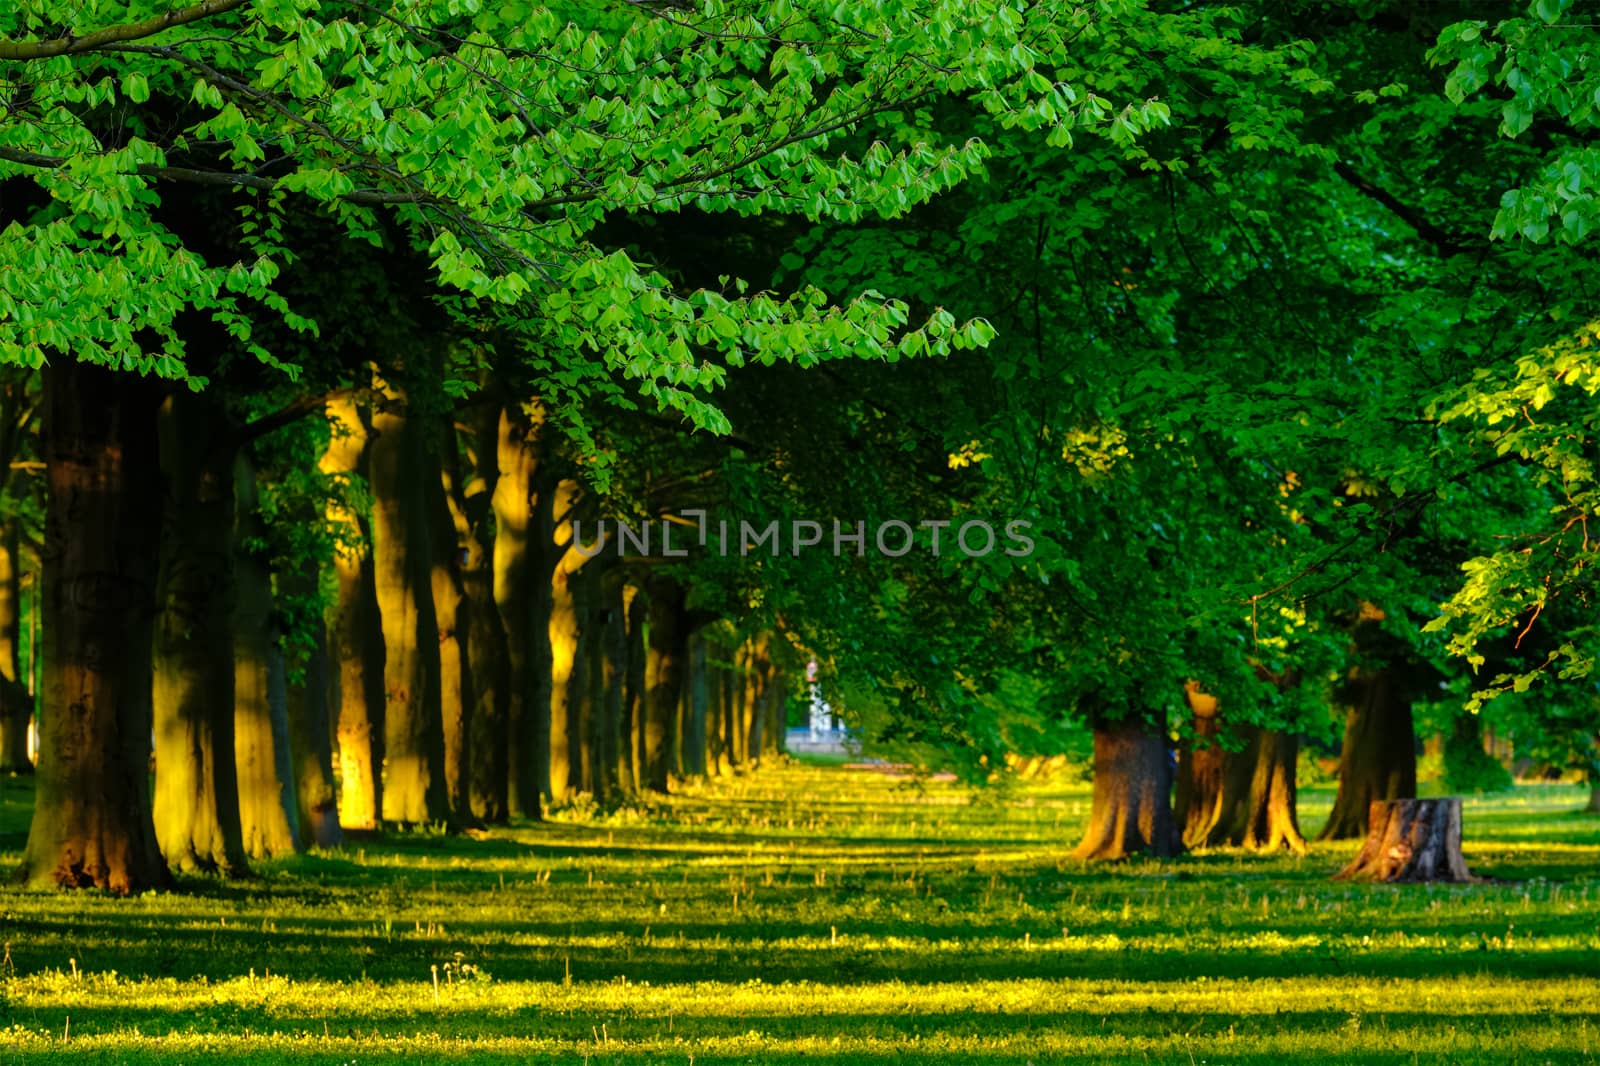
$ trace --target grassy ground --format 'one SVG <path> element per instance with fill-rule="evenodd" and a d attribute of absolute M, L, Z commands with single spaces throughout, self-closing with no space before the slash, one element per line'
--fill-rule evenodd
<path fill-rule="evenodd" d="M 1467 860 L 1487 883 L 1457 887 L 1370 887 L 1328 882 L 1356 845 L 1318 845 L 1306 859 L 1206 853 L 1175 862 L 1088 868 L 1065 857 L 1088 809 L 1083 786 L 1047 783 L 998 798 L 841 767 L 796 766 L 698 790 L 653 810 L 495 831 L 480 841 L 419 834 L 266 865 L 255 882 L 186 881 L 183 892 L 130 899 L 0 891 L 0 1066 L 30 1062 L 561 1063 L 1254 1063 L 1584 1063 L 1600 1061 L 1600 818 L 1575 814 L 1585 795 L 1573 787 L 1534 787 L 1466 804 Z M 0 793 L 0 863 L 17 859 L 26 823 L 27 788 L 11 782 Z M 1302 802 L 1306 826 L 1319 827 L 1331 797 L 1313 791 Z"/>

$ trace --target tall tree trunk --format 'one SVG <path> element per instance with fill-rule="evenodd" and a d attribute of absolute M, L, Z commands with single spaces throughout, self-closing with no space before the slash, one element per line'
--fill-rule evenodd
<path fill-rule="evenodd" d="M 1148 721 L 1132 718 L 1116 722 L 1096 720 L 1094 727 L 1093 785 L 1090 819 L 1083 839 L 1072 854 L 1079 859 L 1116 860 L 1141 852 L 1162 858 L 1177 854 L 1181 849 L 1180 835 L 1172 815 L 1170 800 L 1172 781 L 1165 732 L 1158 720 Z"/>
<path fill-rule="evenodd" d="M 786 732 L 786 714 L 787 692 L 785 682 L 775 667 L 769 663 L 765 686 L 766 700 L 766 723 L 762 748 L 763 755 L 776 755 L 783 752 Z"/>
<path fill-rule="evenodd" d="M 27 775 L 35 772 L 29 749 L 29 727 L 34 714 L 33 681 L 31 669 L 25 684 L 20 651 L 22 619 L 21 601 L 22 557 L 20 550 L 20 517 L 14 516 L 0 527 L 0 773 Z M 14 472 L 16 461 L 23 457 L 22 447 L 35 406 L 29 393 L 33 372 L 24 368 L 11 368 L 0 385 L 0 487 L 9 492 L 16 479 Z M 35 602 L 38 587 L 35 581 Z"/>
<path fill-rule="evenodd" d="M 1416 797 L 1416 757 L 1411 698 L 1401 665 L 1353 668 L 1343 687 L 1342 698 L 1347 704 L 1346 729 L 1340 758 L 1338 795 L 1328 821 L 1318 837 L 1324 840 L 1360 838 L 1368 834 L 1368 811 L 1373 802 Z"/>
<path fill-rule="evenodd" d="M 41 745 L 33 815 L 19 877 L 30 884 L 101 888 L 124 895 L 166 885 L 171 881 L 155 837 L 149 784 L 152 628 L 161 513 L 156 414 L 159 397 L 151 380 L 77 363 L 65 356 L 44 370 L 42 449 L 48 488 L 42 581 Z"/>
<path fill-rule="evenodd" d="M 382 808 L 385 648 L 376 591 L 370 528 L 363 516 L 342 506 L 330 506 L 328 520 L 342 529 L 334 560 L 338 596 L 328 618 L 329 640 L 337 668 L 329 671 L 329 703 L 334 715 L 339 773 L 338 816 L 342 827 L 355 830 L 376 829 L 380 822 Z M 320 467 L 327 475 L 368 481 L 369 432 L 353 400 L 338 399 L 326 405 L 333 435 Z"/>
<path fill-rule="evenodd" d="M 766 651 L 766 636 L 752 638 L 748 645 L 749 651 L 747 661 L 745 695 L 746 721 L 744 750 L 747 765 L 754 767 L 759 765 L 765 744 L 767 689 L 770 667 Z"/>
<path fill-rule="evenodd" d="M 28 733 L 34 701 L 22 679 L 20 651 L 21 621 L 20 547 L 17 521 L 13 519 L 0 528 L 0 773 L 33 774 L 34 768 L 28 751 Z"/>
<path fill-rule="evenodd" d="M 571 690 L 579 648 L 579 620 L 573 587 L 586 561 L 573 544 L 571 520 L 579 494 L 579 487 L 575 481 L 563 480 L 555 492 L 553 541 L 559 559 L 552 576 L 547 629 L 550 649 L 550 681 L 548 749 L 549 798 L 558 802 L 569 798 L 582 779 L 581 754 L 575 762 L 574 750 L 579 744 L 581 722 L 573 716 Z"/>
<path fill-rule="evenodd" d="M 711 718 L 711 703 L 712 677 L 709 665 L 707 644 L 703 636 L 694 635 L 689 638 L 689 675 L 684 712 L 684 728 L 680 731 L 681 741 L 682 773 L 688 777 L 702 777 L 707 774 L 709 749 L 708 722 Z"/>
<path fill-rule="evenodd" d="M 617 802 L 623 794 L 622 766 L 624 757 L 623 736 L 623 716 L 627 645 L 626 614 L 623 582 L 620 574 L 607 574 L 601 586 L 601 611 L 598 635 L 600 644 L 596 661 L 599 668 L 597 680 L 599 723 L 596 731 L 597 793 L 611 803 Z"/>
<path fill-rule="evenodd" d="M 1596 780 L 1591 777 L 1589 799 L 1584 811 L 1589 813 L 1600 813 L 1600 780 Z"/>
<path fill-rule="evenodd" d="M 567 726 L 572 787 L 575 792 L 586 792 L 598 800 L 604 800 L 608 793 L 602 750 L 605 742 L 603 657 L 606 639 L 598 562 L 590 562 L 568 578 L 576 624 L 576 644 L 571 676 L 568 683 Z"/>
<path fill-rule="evenodd" d="M 430 475 L 418 424 L 404 409 L 404 396 L 393 386 L 382 386 L 386 395 L 372 415 L 373 438 L 368 455 L 372 496 L 374 577 L 385 642 L 384 702 L 383 819 L 388 822 L 419 824 L 446 820 L 450 813 L 446 796 L 438 628 L 431 586 L 432 556 L 429 543 L 426 480 Z"/>
<path fill-rule="evenodd" d="M 154 645 L 155 785 L 154 809 L 157 838 L 169 865 L 177 871 L 218 871 L 234 877 L 248 873 L 242 838 L 235 756 L 233 611 L 237 592 L 234 553 L 234 449 L 224 414 L 211 397 L 179 388 L 162 405 L 160 421 L 161 461 L 167 487 L 158 594 L 159 612 Z"/>
<path fill-rule="evenodd" d="M 337 847 L 343 840 L 333 763 L 332 724 L 330 714 L 326 623 L 319 613 L 304 620 L 309 632 L 303 633 L 286 650 L 286 714 L 300 839 L 304 844 L 328 848 Z M 318 603 L 319 567 L 315 558 L 302 559 L 280 582 L 281 597 L 304 618 L 308 606 Z M 314 522 L 314 513 L 303 518 Z"/>
<path fill-rule="evenodd" d="M 508 819 L 508 714 L 511 674 L 507 637 L 494 592 L 495 524 L 493 501 L 499 486 L 498 430 L 501 414 L 497 405 L 482 404 L 472 410 L 467 427 L 468 475 L 455 480 L 449 503 L 458 543 L 462 545 L 461 584 L 470 635 L 467 666 L 473 681 L 467 745 L 467 797 L 472 817 L 487 822 L 500 823 Z"/>
<path fill-rule="evenodd" d="M 469 794 L 471 710 L 475 701 L 470 649 L 474 635 L 471 629 L 471 613 L 465 598 L 461 572 L 465 546 L 464 517 L 459 524 L 450 504 L 458 478 L 453 427 L 446 427 L 444 446 L 447 455 L 426 457 L 432 474 L 423 481 L 431 528 L 429 538 L 432 555 L 430 578 L 437 624 L 446 801 L 453 820 L 464 824 L 474 821 Z"/>
<path fill-rule="evenodd" d="M 495 520 L 493 592 L 506 638 L 508 686 L 506 708 L 507 810 L 512 817 L 540 818 L 542 797 L 549 794 L 551 681 L 549 633 L 553 570 L 559 555 L 552 544 L 554 501 L 541 452 L 543 410 L 535 405 L 531 418 L 509 408 L 500 412 L 497 427 L 497 478 L 492 497 Z"/>
<path fill-rule="evenodd" d="M 643 588 L 631 582 L 623 591 L 625 636 L 623 692 L 620 721 L 619 780 L 624 793 L 632 795 L 642 792 L 641 775 L 642 726 L 644 713 L 646 658 L 647 596 Z"/>
<path fill-rule="evenodd" d="M 675 728 L 683 698 L 683 675 L 686 664 L 688 635 L 684 611 L 684 591 L 676 581 L 658 578 L 651 581 L 647 596 L 648 621 L 640 752 L 640 772 L 643 786 L 660 793 L 667 793 L 676 743 Z"/>
<path fill-rule="evenodd" d="M 237 599 L 234 612 L 235 654 L 234 729 L 240 819 L 244 849 L 248 857 L 262 859 L 292 854 L 299 849 L 298 825 L 288 731 L 284 665 L 274 619 L 271 573 L 267 559 L 243 549 L 237 553 Z M 234 471 L 239 539 L 260 538 L 265 530 L 257 512 L 259 504 L 252 465 L 243 453 L 236 459 Z"/>

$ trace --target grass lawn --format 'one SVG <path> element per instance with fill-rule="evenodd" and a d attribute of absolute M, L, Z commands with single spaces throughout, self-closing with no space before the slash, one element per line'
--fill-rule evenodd
<path fill-rule="evenodd" d="M 1176 861 L 1090 868 L 1065 858 L 1087 813 L 1087 786 L 1055 782 L 979 797 L 950 783 L 910 783 L 872 770 L 796 765 L 701 788 L 648 810 L 497 830 L 478 840 L 416 833 L 265 865 L 253 882 L 184 881 L 184 892 L 131 899 L 0 890 L 0 1063 L 290 1062 L 305 1063 L 982 1063 L 1600 1063 L 1600 818 L 1575 813 L 1587 794 L 1571 786 L 1527 786 L 1508 796 L 1467 800 L 1465 857 L 1485 883 L 1468 886 L 1355 886 L 1327 880 L 1358 845 L 1317 845 L 1305 859 L 1208 852 Z M 30 798 L 27 784 L 0 781 L 0 863 L 14 864 L 22 847 Z M 1332 796 L 1311 790 L 1301 800 L 1304 825 L 1319 828 Z"/>

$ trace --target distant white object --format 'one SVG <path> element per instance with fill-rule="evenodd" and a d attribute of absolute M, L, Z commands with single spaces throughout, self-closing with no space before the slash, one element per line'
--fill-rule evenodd
<path fill-rule="evenodd" d="M 813 680 L 809 686 L 810 702 L 810 712 L 809 723 L 811 739 L 817 741 L 830 737 L 838 731 L 838 726 L 830 705 L 822 696 L 820 683 Z"/>
<path fill-rule="evenodd" d="M 39 739 L 37 715 L 32 715 L 29 719 L 27 739 L 27 748 L 30 761 L 37 767 L 39 759 Z"/>

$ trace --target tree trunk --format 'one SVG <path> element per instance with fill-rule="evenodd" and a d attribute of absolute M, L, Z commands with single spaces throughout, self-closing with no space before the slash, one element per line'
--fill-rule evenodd
<path fill-rule="evenodd" d="M 563 480 L 557 489 L 553 509 L 554 522 L 553 541 L 559 560 L 552 575 L 548 626 L 550 657 L 550 684 L 548 750 L 549 799 L 558 802 L 568 799 L 582 779 L 581 754 L 575 763 L 574 750 L 578 745 L 581 723 L 574 718 L 570 691 L 578 659 L 579 623 L 573 588 L 585 561 L 573 545 L 571 520 L 580 487 L 572 480 Z"/>
<path fill-rule="evenodd" d="M 373 414 L 373 439 L 369 449 L 374 575 L 385 646 L 384 746 L 382 816 L 386 822 L 417 824 L 444 821 L 449 815 L 445 786 L 439 636 L 431 583 L 432 555 L 429 546 L 426 479 L 429 473 L 418 425 L 404 410 L 404 398 L 398 389 L 384 385 L 385 397 Z"/>
<path fill-rule="evenodd" d="M 643 786 L 660 793 L 668 791 L 675 742 L 674 731 L 683 694 L 683 674 L 686 663 L 688 634 L 684 616 L 684 591 L 678 583 L 669 579 L 655 579 L 649 584 L 647 645 L 640 763 Z"/>
<path fill-rule="evenodd" d="M 286 712 L 300 839 L 304 844 L 327 848 L 338 847 L 343 841 L 336 784 L 333 774 L 326 625 L 319 612 L 306 619 L 308 631 L 286 647 Z M 315 559 L 304 559 L 279 583 L 283 596 L 302 617 L 318 602 L 319 567 Z M 304 518 L 314 522 L 314 514 Z"/>
<path fill-rule="evenodd" d="M 617 803 L 623 795 L 623 716 L 627 645 L 626 612 L 623 584 L 619 575 L 609 575 L 603 589 L 598 682 L 601 718 L 596 755 L 601 769 L 596 776 L 604 785 L 600 792 L 610 803 Z"/>
<path fill-rule="evenodd" d="M 1454 797 L 1433 799 L 1404 799 L 1374 802 L 1370 805 L 1366 840 L 1358 855 L 1335 879 L 1375 880 L 1385 882 L 1467 882 L 1471 880 L 1461 852 L 1461 799 Z"/>
<path fill-rule="evenodd" d="M 242 838 L 235 750 L 234 705 L 235 698 L 233 613 L 237 591 L 234 552 L 234 450 L 224 413 L 210 397 L 180 387 L 162 405 L 160 422 L 161 462 L 167 489 L 158 592 L 159 613 L 154 644 L 155 785 L 154 809 L 157 838 L 168 863 L 176 871 L 218 871 L 233 877 L 248 873 Z"/>
<path fill-rule="evenodd" d="M 1257 850 L 1276 850 L 1284 848 L 1299 854 L 1306 853 L 1306 843 L 1298 825 L 1296 776 L 1299 750 L 1299 737 L 1280 731 L 1251 727 L 1249 744 L 1244 751 L 1230 758 L 1238 767 L 1238 771 L 1230 774 L 1233 791 L 1218 829 L 1229 844 Z"/>
<path fill-rule="evenodd" d="M 1254 726 L 1243 727 L 1244 747 L 1237 752 L 1227 751 L 1220 743 L 1221 728 L 1217 701 L 1192 683 L 1186 686 L 1186 698 L 1194 717 L 1195 738 L 1180 754 L 1175 804 L 1185 848 L 1238 846 L 1260 850 L 1286 848 L 1302 854 L 1307 848 L 1298 826 L 1296 776 L 1299 738 Z"/>
<path fill-rule="evenodd" d="M 633 795 L 642 791 L 640 754 L 642 747 L 643 705 L 645 696 L 647 597 L 643 589 L 630 583 L 623 592 L 625 637 L 622 706 L 620 718 L 619 779 L 624 794 Z"/>
<path fill-rule="evenodd" d="M 599 801 L 607 797 L 607 784 L 600 754 L 605 742 L 603 657 L 606 639 L 598 565 L 591 562 L 568 578 L 576 624 L 576 643 L 571 676 L 568 683 L 567 730 L 570 741 L 571 786 L 574 792 L 586 792 Z"/>
<path fill-rule="evenodd" d="M 1219 741 L 1220 729 L 1217 698 L 1200 690 L 1197 681 L 1185 684 L 1185 698 L 1192 715 L 1193 738 L 1179 750 L 1174 806 L 1184 845 L 1189 848 L 1208 846 L 1212 841 L 1212 834 L 1222 816 L 1227 766 L 1227 756 Z"/>
<path fill-rule="evenodd" d="M 299 848 L 296 832 L 298 825 L 289 742 L 284 664 L 275 625 L 271 577 L 268 560 L 241 549 L 236 559 L 238 595 L 233 619 L 235 636 L 234 727 L 240 821 L 244 849 L 249 858 L 264 859 L 296 853 Z M 260 538 L 265 532 L 259 517 L 254 469 L 242 453 L 234 465 L 239 540 Z"/>
<path fill-rule="evenodd" d="M 20 651 L 21 621 L 20 549 L 17 519 L 13 518 L 0 529 L 0 773 L 26 775 L 35 772 L 28 750 L 28 732 L 33 713 L 34 701 L 22 679 Z"/>
<path fill-rule="evenodd" d="M 1347 722 L 1340 760 L 1338 794 L 1328 822 L 1318 837 L 1324 840 L 1359 838 L 1366 830 L 1368 808 L 1375 801 L 1415 798 L 1416 791 L 1416 759 L 1411 700 L 1400 665 L 1387 665 L 1376 668 L 1354 668 L 1344 686 L 1344 698 L 1348 701 Z"/>
<path fill-rule="evenodd" d="M 541 818 L 541 800 L 550 790 L 551 645 L 550 640 L 553 571 L 560 555 L 552 543 L 555 501 L 539 448 L 544 416 L 536 406 L 531 419 L 507 408 L 499 413 L 497 427 L 497 478 L 492 497 L 495 520 L 493 592 L 505 634 L 508 683 L 506 711 L 507 808 L 511 817 Z"/>
<path fill-rule="evenodd" d="M 1140 852 L 1166 858 L 1181 851 L 1180 834 L 1172 816 L 1170 800 L 1172 782 L 1165 731 L 1156 723 L 1132 719 L 1119 722 L 1097 721 L 1094 728 L 1094 769 L 1090 819 L 1083 840 L 1072 853 L 1077 859 L 1118 860 Z"/>
<path fill-rule="evenodd" d="M 498 430 L 501 416 L 498 406 L 485 404 L 474 408 L 469 417 L 467 440 L 470 474 L 454 484 L 450 502 L 458 542 L 464 546 L 461 578 L 470 635 L 467 666 L 473 681 L 473 705 L 469 714 L 467 785 L 469 808 L 473 818 L 496 824 L 509 819 L 508 711 L 510 698 L 511 671 L 506 631 L 494 595 L 496 528 L 493 500 L 499 488 Z"/>
<path fill-rule="evenodd" d="M 35 772 L 29 749 L 29 726 L 34 714 L 33 679 L 30 672 L 26 685 L 21 667 L 21 596 L 22 556 L 20 552 L 20 516 L 14 515 L 0 527 L 0 773 L 27 775 Z M 27 368 L 10 367 L 0 385 L 0 490 L 13 492 L 18 460 L 24 457 L 22 446 L 28 432 L 27 423 L 36 410 L 29 392 L 33 372 Z"/>
<path fill-rule="evenodd" d="M 42 449 L 48 489 L 41 586 L 42 630 L 40 756 L 33 814 L 19 878 L 31 884 L 102 888 L 123 895 L 166 886 L 171 880 L 155 839 L 149 781 L 151 710 L 151 654 L 161 496 L 156 420 L 158 397 L 152 381 L 62 359 L 44 370 Z"/>
<path fill-rule="evenodd" d="M 702 777 L 707 774 L 708 736 L 708 721 L 711 717 L 711 674 L 707 659 L 707 644 L 702 636 L 691 636 L 689 640 L 689 678 L 684 709 L 684 729 L 680 731 L 682 771 L 686 777 Z"/>
<path fill-rule="evenodd" d="M 329 704 L 334 716 L 339 770 L 338 818 L 342 827 L 354 830 L 377 829 L 382 812 L 382 783 L 385 650 L 375 584 L 370 529 L 362 515 L 342 506 L 329 506 L 328 522 L 340 528 L 340 541 L 334 560 L 338 596 L 328 618 L 329 640 L 338 668 L 329 671 Z M 369 433 L 352 399 L 330 401 L 326 409 L 334 434 L 319 467 L 330 476 L 367 481 Z"/>
<path fill-rule="evenodd" d="M 1590 793 L 1588 802 L 1584 810 L 1589 813 L 1600 813 L 1600 782 L 1592 782 L 1590 786 Z"/>
<path fill-rule="evenodd" d="M 424 480 L 424 493 L 430 521 L 429 541 L 432 557 L 430 580 L 435 609 L 440 670 L 440 698 L 446 802 L 453 821 L 464 824 L 473 821 L 469 791 L 471 711 L 475 701 L 470 649 L 474 636 L 461 573 L 466 542 L 465 519 L 451 508 L 458 476 L 453 427 L 445 427 L 444 456 L 426 456 L 428 473 Z"/>

